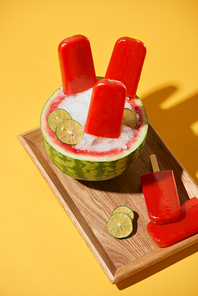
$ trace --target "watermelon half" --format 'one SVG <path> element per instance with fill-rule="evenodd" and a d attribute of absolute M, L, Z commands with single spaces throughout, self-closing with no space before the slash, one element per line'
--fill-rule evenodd
<path fill-rule="evenodd" d="M 138 115 L 138 122 L 133 135 L 128 141 L 125 149 L 117 147 L 104 152 L 88 150 L 76 149 L 77 145 L 70 145 L 62 143 L 57 139 L 56 135 L 50 128 L 48 124 L 48 117 L 51 112 L 60 106 L 61 103 L 66 97 L 62 90 L 61 86 L 48 100 L 44 106 L 42 111 L 40 124 L 43 143 L 47 153 L 52 162 L 62 171 L 66 174 L 76 179 L 94 181 L 99 181 L 111 179 L 122 174 L 124 172 L 134 164 L 140 155 L 145 143 L 148 129 L 148 121 L 146 112 L 141 100 L 137 97 L 132 99 L 127 98 L 129 104 L 133 107 L 133 111 Z"/>

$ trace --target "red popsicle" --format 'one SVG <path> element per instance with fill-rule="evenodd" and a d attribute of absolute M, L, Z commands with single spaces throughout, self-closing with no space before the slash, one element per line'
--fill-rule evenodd
<path fill-rule="evenodd" d="M 171 170 L 163 171 L 159 171 L 157 160 L 154 154 L 150 156 L 154 172 L 143 175 L 140 178 L 142 186 L 143 193 L 145 198 L 147 209 L 150 220 L 158 224 L 170 223 L 176 221 L 180 217 L 181 213 L 180 203 L 173 171 Z"/>
<path fill-rule="evenodd" d="M 123 114 L 126 97 L 126 87 L 120 81 L 116 81 L 105 79 L 99 81 L 94 85 L 90 104 L 86 123 L 85 128 L 85 133 L 93 135 L 100 137 L 113 138 L 119 138 L 120 134 L 121 127 Z"/>
<path fill-rule="evenodd" d="M 127 89 L 127 96 L 134 97 L 136 94 L 137 89 L 142 69 L 146 53 L 146 49 L 145 45 L 141 41 L 128 37 L 123 37 L 118 39 L 114 47 L 107 70 L 105 77 L 107 79 L 112 79 L 121 81 L 125 85 Z"/>
<path fill-rule="evenodd" d="M 198 200 L 195 196 L 194 198 L 188 200 L 181 205 L 181 216 L 176 222 L 168 224 L 161 225 L 157 225 L 157 224 L 150 221 L 148 225 L 147 224 L 147 229 L 149 234 L 156 244 L 160 247 L 167 247 L 187 238 L 198 233 Z"/>
<path fill-rule="evenodd" d="M 92 87 L 97 82 L 96 77 L 92 55 L 91 49 L 89 41 L 85 36 L 81 35 L 74 35 L 76 36 L 69 37 L 65 39 L 59 44 L 58 51 L 59 60 L 62 79 L 64 93 L 68 95 L 75 94 L 86 90 Z"/>

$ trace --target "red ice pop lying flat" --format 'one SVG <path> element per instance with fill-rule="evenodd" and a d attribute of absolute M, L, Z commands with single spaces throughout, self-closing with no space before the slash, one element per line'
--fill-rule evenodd
<path fill-rule="evenodd" d="M 114 47 L 107 70 L 105 77 L 107 79 L 112 79 L 121 81 L 125 85 L 127 89 L 127 96 L 134 97 L 136 94 L 137 89 L 142 69 L 146 53 L 146 49 L 145 45 L 141 41 L 128 37 L 123 37 L 118 39 Z"/>
<path fill-rule="evenodd" d="M 121 127 L 123 114 L 126 97 L 126 87 L 120 81 L 116 81 L 105 79 L 99 81 L 94 85 L 90 104 L 86 123 L 85 128 L 85 133 L 93 135 L 100 137 L 113 138 L 119 138 L 120 134 Z"/>
<path fill-rule="evenodd" d="M 59 60 L 62 79 L 64 93 L 68 95 L 75 94 L 86 90 L 92 87 L 97 82 L 96 77 L 92 55 L 89 40 L 85 36 L 81 35 L 76 35 L 65 39 L 59 44 L 58 51 Z"/>
<path fill-rule="evenodd" d="M 169 170 L 165 171 L 159 171 L 157 160 L 154 154 L 150 156 L 154 172 L 143 175 L 140 177 L 142 188 L 146 203 L 148 214 L 151 221 L 159 224 L 170 223 L 175 221 L 181 216 L 181 211 L 179 199 L 175 180 L 173 171 Z"/>
<path fill-rule="evenodd" d="M 176 243 L 180 241 L 198 233 L 198 200 L 195 196 L 194 198 L 188 200 L 181 205 L 181 215 L 179 219 L 175 222 L 170 224 L 158 225 L 152 222 L 149 222 L 147 229 L 149 234 L 156 244 L 160 247 L 167 247 Z"/>

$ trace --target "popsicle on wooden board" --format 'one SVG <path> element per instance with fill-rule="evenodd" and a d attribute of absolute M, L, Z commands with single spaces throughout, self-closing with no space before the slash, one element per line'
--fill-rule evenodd
<path fill-rule="evenodd" d="M 127 89 L 127 96 L 131 97 L 135 97 L 144 61 L 145 60 L 146 50 L 144 43 L 139 40 L 128 37 L 120 37 L 115 44 L 110 60 L 105 76 L 106 79 L 112 79 L 121 81 L 125 85 Z"/>
<path fill-rule="evenodd" d="M 153 153 L 150 157 L 154 172 L 142 175 L 140 179 L 145 200 L 149 217 L 151 221 L 155 223 L 160 224 L 170 223 L 175 221 L 179 218 L 181 214 L 181 210 L 180 203 L 175 180 L 174 174 L 173 170 L 161 171 L 160 172 L 156 157 Z"/>
<path fill-rule="evenodd" d="M 115 81 L 107 79 L 104 79 L 99 81 L 94 85 L 92 95 L 88 112 L 87 120 L 85 126 L 85 133 L 93 135 L 100 137 L 113 138 L 118 138 L 120 135 L 121 126 L 125 103 L 126 97 L 126 88 L 123 83 L 119 81 Z"/>
<path fill-rule="evenodd" d="M 194 197 L 181 204 L 181 216 L 176 222 L 168 224 L 159 225 L 150 221 L 147 226 L 147 230 L 149 234 L 155 243 L 160 247 L 167 247 L 198 233 L 198 198 Z"/>
<path fill-rule="evenodd" d="M 66 95 L 70 95 L 82 92 L 92 87 L 97 82 L 94 66 L 92 54 L 89 40 L 85 36 L 81 35 L 75 35 L 65 39 L 59 44 L 58 49 L 58 54 L 61 74 L 63 86 L 63 90 Z"/>

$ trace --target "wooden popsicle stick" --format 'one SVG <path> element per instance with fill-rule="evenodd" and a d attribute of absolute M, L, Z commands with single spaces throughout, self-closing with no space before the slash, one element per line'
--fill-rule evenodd
<path fill-rule="evenodd" d="M 153 171 L 154 172 L 160 171 L 158 164 L 157 158 L 155 154 L 151 154 L 153 155 L 150 155 L 150 159 Z"/>

